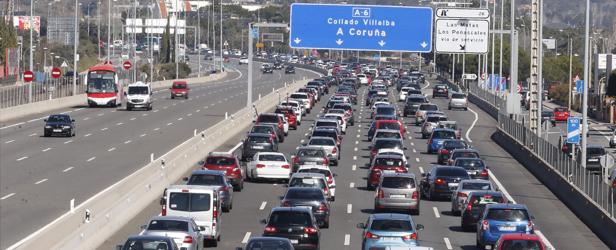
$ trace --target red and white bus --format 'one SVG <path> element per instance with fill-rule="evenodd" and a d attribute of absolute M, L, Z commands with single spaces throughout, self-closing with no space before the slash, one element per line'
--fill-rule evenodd
<path fill-rule="evenodd" d="M 86 88 L 88 105 L 91 107 L 104 106 L 116 107 L 121 105 L 121 89 L 122 87 L 118 79 L 117 71 L 111 63 L 105 63 L 96 65 L 89 68 L 86 77 L 87 90 Z"/>

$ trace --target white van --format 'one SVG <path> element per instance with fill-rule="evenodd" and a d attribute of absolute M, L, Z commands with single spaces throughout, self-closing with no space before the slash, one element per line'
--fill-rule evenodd
<path fill-rule="evenodd" d="M 196 224 L 200 227 L 204 227 L 200 233 L 204 236 L 204 241 L 209 241 L 202 244 L 216 246 L 220 238 L 220 221 L 221 203 L 218 197 L 217 187 L 209 186 L 187 185 L 171 185 L 165 190 L 160 202 L 162 206 L 162 216 L 180 216 L 193 218 Z"/>
<path fill-rule="evenodd" d="M 152 90 L 150 85 L 142 82 L 138 82 L 129 84 L 127 88 L 127 92 L 125 92 L 126 102 L 127 102 L 126 109 L 131 110 L 134 108 L 144 108 L 147 110 L 151 110 L 153 106 L 152 103 Z"/>

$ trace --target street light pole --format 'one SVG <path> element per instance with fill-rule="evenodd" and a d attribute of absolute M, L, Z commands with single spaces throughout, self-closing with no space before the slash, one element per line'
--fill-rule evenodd
<path fill-rule="evenodd" d="M 223 70 L 223 31 L 222 20 L 223 22 L 222 15 L 222 0 L 220 0 L 220 7 L 219 5 L 220 11 L 220 49 L 220 57 L 221 55 L 220 62 L 220 72 L 224 71 Z"/>
<path fill-rule="evenodd" d="M 111 46 L 111 24 L 111 12 L 112 4 L 111 6 L 112 1 L 110 0 L 108 0 L 108 22 L 107 45 L 107 49 L 106 54 L 107 60 L 110 60 L 110 56 Z"/>
<path fill-rule="evenodd" d="M 74 53 L 73 57 L 74 61 L 73 68 L 73 95 L 76 95 L 77 89 L 78 64 L 77 51 L 79 35 L 79 31 L 78 12 L 78 0 L 75 0 L 75 17 L 74 22 L 75 20 L 74 35 Z"/>
<path fill-rule="evenodd" d="M 568 102 L 568 110 L 571 111 L 572 103 L 572 95 L 573 97 L 572 90 L 572 39 L 573 38 L 569 37 L 569 42 L 568 46 L 569 52 L 569 85 L 568 90 L 569 95 Z"/>
<path fill-rule="evenodd" d="M 198 77 L 201 77 L 201 44 L 201 36 L 200 31 L 201 33 L 200 16 L 200 6 L 198 6 L 197 11 L 197 16 L 198 22 L 197 26 L 198 26 L 197 30 L 198 42 L 196 48 L 197 46 L 198 58 Z"/>
<path fill-rule="evenodd" d="M 34 7 L 33 0 L 30 0 L 30 8 L 29 29 L 30 36 L 29 43 L 29 70 L 33 71 L 33 25 L 33 15 Z M 33 90 L 32 87 L 32 83 L 29 84 L 28 93 L 28 103 L 32 102 L 32 94 Z"/>
<path fill-rule="evenodd" d="M 582 169 L 586 169 L 586 164 L 587 152 L 586 148 L 587 144 L 588 120 L 588 87 L 590 82 L 589 69 L 589 56 L 590 58 L 589 49 L 589 42 L 590 14 L 590 0 L 586 0 L 585 33 L 584 44 L 584 73 L 583 96 L 582 117 L 583 121 L 581 139 L 582 137 L 581 160 Z"/>

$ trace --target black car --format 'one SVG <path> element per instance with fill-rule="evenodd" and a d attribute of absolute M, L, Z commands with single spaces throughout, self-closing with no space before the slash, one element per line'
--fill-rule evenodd
<path fill-rule="evenodd" d="M 312 208 L 312 212 L 319 225 L 319 227 L 324 228 L 329 228 L 330 205 L 325 196 L 322 189 L 318 188 L 310 187 L 289 187 L 286 192 L 281 202 L 281 207 L 299 207 L 304 206 Z"/>
<path fill-rule="evenodd" d="M 450 155 L 453 150 L 460 149 L 464 149 L 469 148 L 469 146 L 464 140 L 458 139 L 447 139 L 443 141 L 443 145 L 439 151 L 438 150 L 437 163 L 440 164 L 446 164 L 450 157 Z"/>
<path fill-rule="evenodd" d="M 606 153 L 605 149 L 601 146 L 595 145 L 588 145 L 586 148 L 587 157 L 586 160 L 586 169 L 589 171 L 600 171 L 602 168 L 600 161 L 601 157 L 605 155 Z M 582 154 L 581 149 L 581 145 L 580 147 L 576 147 L 576 156 L 578 164 L 581 164 L 581 156 Z"/>
<path fill-rule="evenodd" d="M 285 238 L 275 237 L 251 237 L 246 244 L 246 248 L 237 247 L 236 250 L 263 250 L 267 249 L 286 250 L 294 250 L 294 249 L 289 239 Z"/>
<path fill-rule="evenodd" d="M 453 164 L 457 158 L 463 158 L 461 157 L 468 158 L 475 158 L 479 159 L 481 158 L 478 151 L 473 149 L 454 149 L 450 154 L 449 162 L 448 160 L 449 165 L 453 165 Z"/>
<path fill-rule="evenodd" d="M 274 68 L 270 65 L 268 64 L 264 64 L 261 70 L 263 74 L 268 73 L 273 74 L 273 72 Z"/>
<path fill-rule="evenodd" d="M 488 168 L 483 160 L 478 158 L 472 158 L 458 157 L 452 165 L 455 166 L 464 168 L 472 179 L 478 179 L 489 180 Z"/>
<path fill-rule="evenodd" d="M 336 142 L 339 148 L 342 141 L 342 137 L 338 135 L 338 133 L 336 129 L 332 128 L 317 128 L 312 131 L 312 132 L 313 133 L 308 136 L 313 137 L 328 137 L 334 139 Z"/>
<path fill-rule="evenodd" d="M 432 93 L 433 98 L 439 97 L 443 97 L 448 98 L 448 89 L 446 85 L 442 84 L 437 84 L 433 89 L 433 95 Z"/>
<path fill-rule="evenodd" d="M 156 236 L 152 235 L 148 236 L 144 235 L 136 235 L 132 236 L 129 236 L 125 243 L 122 245 L 118 245 L 117 248 L 119 250 L 145 249 L 157 249 L 174 250 L 178 250 L 179 248 L 172 238 L 165 236 Z M 149 248 L 149 246 L 153 246 L 155 248 Z"/>
<path fill-rule="evenodd" d="M 295 74 L 295 67 L 293 65 L 289 65 L 287 66 L 286 66 L 285 70 L 285 74 Z"/>
<path fill-rule="evenodd" d="M 284 138 L 284 136 L 278 134 L 279 132 L 273 124 L 257 124 L 259 125 L 254 125 L 248 133 L 266 133 L 273 134 L 276 136 L 277 142 L 282 142 L 280 138 Z"/>
<path fill-rule="evenodd" d="M 410 95 L 406 98 L 404 107 L 403 112 L 404 117 L 413 116 L 414 116 L 420 105 L 424 103 L 428 103 L 424 95 L 416 95 L 412 94 L 414 95 Z"/>
<path fill-rule="evenodd" d="M 50 116 L 44 120 L 45 124 L 44 129 L 44 136 L 47 137 L 51 136 L 55 134 L 63 135 L 68 137 L 75 136 L 76 132 L 75 120 L 70 117 L 69 115 L 65 114 L 55 114 Z"/>
<path fill-rule="evenodd" d="M 451 166 L 436 165 L 427 173 L 422 174 L 423 178 L 421 181 L 421 188 L 422 196 L 429 200 L 432 200 L 444 197 L 450 199 L 452 194 L 457 188 L 460 181 L 470 179 L 470 177 L 464 168 Z"/>
<path fill-rule="evenodd" d="M 310 249 L 320 249 L 320 229 L 311 209 L 307 207 L 277 207 L 272 209 L 268 219 L 260 221 L 266 225 L 264 231 L 263 236 L 268 237 L 277 237 L 288 238 L 295 248 Z"/>
<path fill-rule="evenodd" d="M 283 69 L 284 66 L 283 63 L 279 62 L 275 62 L 273 65 L 273 68 L 276 69 Z"/>
<path fill-rule="evenodd" d="M 461 213 L 461 227 L 463 231 L 474 231 L 477 223 L 482 215 L 487 204 L 500 203 L 507 203 L 507 200 L 504 196 L 502 192 L 498 191 L 472 191 L 466 201 Z"/>
<path fill-rule="evenodd" d="M 277 152 L 278 148 L 277 143 L 272 139 L 271 134 L 259 133 L 251 133 L 247 135 L 247 138 L 243 142 L 242 161 L 251 160 L 257 152 Z"/>

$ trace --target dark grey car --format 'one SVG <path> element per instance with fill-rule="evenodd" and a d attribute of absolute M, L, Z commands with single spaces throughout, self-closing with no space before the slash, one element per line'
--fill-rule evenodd
<path fill-rule="evenodd" d="M 330 217 L 329 203 L 326 198 L 322 190 L 318 188 L 312 187 L 289 187 L 286 192 L 281 202 L 281 206 L 286 207 L 295 207 L 302 206 L 311 207 L 313 213 L 318 223 L 321 228 L 329 228 L 329 215 Z"/>
<path fill-rule="evenodd" d="M 225 176 L 225 172 L 216 170 L 193 170 L 190 177 L 183 178 L 187 185 L 212 186 L 218 187 L 218 194 L 222 202 L 222 209 L 224 212 L 228 212 L 232 209 L 233 203 L 233 185 L 229 182 Z"/>
<path fill-rule="evenodd" d="M 242 160 L 244 161 L 251 160 L 257 152 L 277 152 L 278 148 L 277 144 L 272 138 L 270 134 L 258 133 L 251 133 L 247 135 L 247 138 L 243 141 L 243 145 Z"/>
<path fill-rule="evenodd" d="M 297 152 L 292 156 L 292 172 L 296 172 L 300 165 L 320 165 L 329 166 L 329 161 L 328 156 L 326 152 L 323 148 L 314 146 L 302 146 L 297 148 Z"/>

